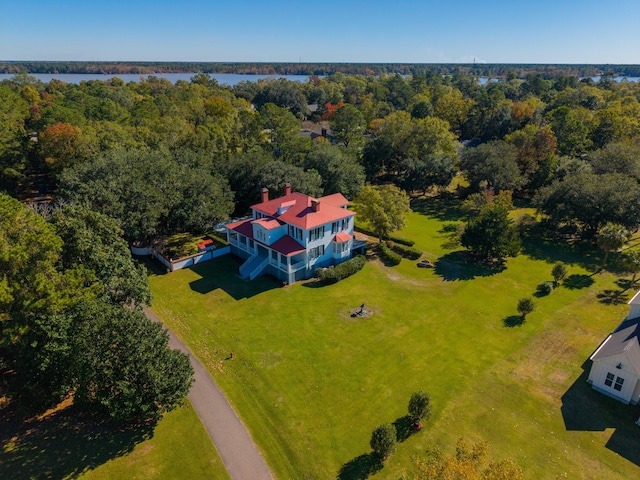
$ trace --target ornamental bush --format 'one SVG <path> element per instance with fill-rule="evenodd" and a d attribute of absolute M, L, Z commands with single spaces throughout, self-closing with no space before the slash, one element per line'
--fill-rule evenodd
<path fill-rule="evenodd" d="M 378 246 L 378 249 L 381 255 L 386 259 L 389 264 L 393 266 L 397 265 L 401 262 L 402 258 L 401 256 L 391 250 L 385 243 L 381 242 Z"/>
<path fill-rule="evenodd" d="M 547 281 L 540 283 L 537 287 L 537 292 L 538 292 L 542 295 L 546 295 L 550 294 L 553 290 L 555 286 L 554 282 Z"/>
<path fill-rule="evenodd" d="M 404 257 L 414 260 L 419 259 L 423 252 L 413 247 L 391 241 L 387 241 L 387 246 L 394 251 Z"/>
<path fill-rule="evenodd" d="M 371 436 L 370 445 L 374 453 L 379 456 L 382 460 L 386 459 L 390 454 L 394 452 L 396 448 L 397 436 L 396 428 L 391 424 L 382 424 L 374 429 Z"/>
<path fill-rule="evenodd" d="M 316 269 L 316 276 L 322 281 L 326 283 L 335 283 L 356 273 L 362 269 L 366 262 L 366 258 L 362 255 L 358 255 L 358 256 L 332 267 Z"/>

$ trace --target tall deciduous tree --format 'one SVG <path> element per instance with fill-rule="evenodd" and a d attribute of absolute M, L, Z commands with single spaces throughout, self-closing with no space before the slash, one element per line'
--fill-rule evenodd
<path fill-rule="evenodd" d="M 489 260 L 495 259 L 502 263 L 508 257 L 517 256 L 520 250 L 521 243 L 518 231 L 513 222 L 508 216 L 508 210 L 502 204 L 490 203 L 481 211 L 477 217 L 469 220 L 461 237 L 461 244 L 479 258 Z"/>
<path fill-rule="evenodd" d="M 517 161 L 517 151 L 514 146 L 503 141 L 495 141 L 464 150 L 460 162 L 460 166 L 473 188 L 478 189 L 483 182 L 497 191 L 502 190 L 517 190 L 524 185 L 525 180 L 520 171 Z"/>
<path fill-rule="evenodd" d="M 364 130 L 365 124 L 364 117 L 360 111 L 354 106 L 350 104 L 345 104 L 336 109 L 330 120 L 331 128 L 335 139 L 346 147 L 353 146 L 360 146 L 364 141 Z"/>
<path fill-rule="evenodd" d="M 393 231 L 401 228 L 404 226 L 406 214 L 410 211 L 410 204 L 409 199 L 405 192 L 392 185 L 386 185 L 382 186 L 367 186 L 363 187 L 358 195 L 354 200 L 354 208 L 358 213 L 358 217 L 369 224 L 381 240 Z"/>
<path fill-rule="evenodd" d="M 150 303 L 151 295 L 145 270 L 134 262 L 127 244 L 122 237 L 123 233 L 115 220 L 103 214 L 89 210 L 81 206 L 67 206 L 54 212 L 52 219 L 57 234 L 63 239 L 62 260 L 63 268 L 70 269 L 81 263 L 95 274 L 97 284 L 101 290 L 99 297 L 108 304 L 139 308 Z"/>
<path fill-rule="evenodd" d="M 187 394 L 193 381 L 193 371 L 188 356 L 181 352 L 168 347 L 169 336 L 161 324 L 150 321 L 140 312 L 98 303 L 80 304 L 74 313 L 76 326 L 74 334 L 73 356 L 78 378 L 78 385 L 74 396 L 77 402 L 119 421 L 136 421 L 157 420 L 166 412 L 173 410 Z"/>

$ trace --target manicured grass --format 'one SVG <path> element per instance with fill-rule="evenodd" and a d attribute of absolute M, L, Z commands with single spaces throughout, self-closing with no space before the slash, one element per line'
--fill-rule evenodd
<path fill-rule="evenodd" d="M 153 437 L 139 444 L 128 454 L 111 460 L 81 476 L 82 480 L 142 479 L 146 480 L 157 479 L 199 479 L 226 480 L 230 478 L 214 446 L 190 403 L 186 402 L 183 407 L 166 415 L 156 428 Z"/>
<path fill-rule="evenodd" d="M 45 478 L 122 479 L 165 479 L 202 478 L 223 480 L 229 477 L 213 445 L 195 412 L 188 402 L 182 407 L 167 414 L 154 429 L 150 426 L 126 427 L 97 419 L 81 411 L 68 400 L 39 417 L 25 419 L 18 406 L 0 397 L 0 417 L 2 421 L 0 432 L 0 478 L 13 479 Z"/>
<path fill-rule="evenodd" d="M 278 478 L 365 478 L 368 471 L 375 478 L 395 478 L 411 473 L 411 458 L 436 445 L 451 453 L 457 437 L 489 441 L 493 458 L 512 458 L 523 467 L 528 478 L 594 478 L 613 479 L 634 478 L 640 475 L 640 438 L 632 422 L 640 415 L 639 408 L 624 406 L 593 391 L 586 385 L 582 366 L 593 351 L 628 312 L 621 299 L 630 298 L 631 291 L 622 292 L 611 274 L 591 275 L 597 262 L 590 251 L 558 246 L 540 239 L 526 240 L 523 255 L 509 260 L 504 270 L 479 267 L 470 262 L 452 244 L 446 227 L 461 220 L 455 204 L 444 199 L 418 201 L 401 236 L 412 239 L 437 268 L 418 269 L 415 261 L 404 259 L 397 267 L 386 267 L 374 259 L 361 272 L 337 284 L 317 288 L 313 283 L 283 287 L 266 277 L 247 284 L 234 276 L 238 265 L 230 256 L 167 275 L 151 275 L 155 312 L 189 345 L 228 395 Z M 370 431 L 385 421 L 400 425 L 402 441 L 397 451 L 377 473 L 368 456 Z M 551 279 L 551 269 L 556 260 L 569 264 L 568 285 L 536 300 L 537 308 L 522 324 L 517 317 L 517 299 L 534 294 L 538 283 Z M 406 427 L 407 404 L 412 392 L 422 389 L 432 394 L 433 415 L 422 432 L 413 435 Z M 375 314 L 369 319 L 351 318 L 348 311 L 364 302 Z M 233 352 L 234 360 L 225 360 Z"/>

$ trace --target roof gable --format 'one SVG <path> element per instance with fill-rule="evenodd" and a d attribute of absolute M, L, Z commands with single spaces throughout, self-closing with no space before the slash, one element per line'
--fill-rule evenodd
<path fill-rule="evenodd" d="M 638 375 L 640 375 L 640 317 L 624 320 L 616 329 L 601 345 L 591 357 L 591 360 L 601 359 L 617 355 L 624 354 L 632 365 Z"/>
<path fill-rule="evenodd" d="M 256 211 L 302 229 L 307 230 L 348 217 L 354 216 L 355 212 L 342 208 L 349 203 L 344 196 L 338 193 L 317 199 L 297 192 L 293 192 L 284 196 L 254 205 L 250 208 Z M 316 210 L 313 206 L 313 202 L 319 202 L 319 206 Z"/>

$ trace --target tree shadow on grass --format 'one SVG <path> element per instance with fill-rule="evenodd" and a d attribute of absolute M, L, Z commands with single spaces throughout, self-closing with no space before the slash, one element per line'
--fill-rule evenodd
<path fill-rule="evenodd" d="M 526 319 L 520 315 L 512 315 L 503 319 L 503 325 L 506 327 L 511 328 L 521 326 L 524 324 Z"/>
<path fill-rule="evenodd" d="M 400 417 L 393 422 L 393 424 L 396 430 L 396 436 L 397 442 L 404 442 L 414 434 L 418 432 L 412 428 L 412 421 L 410 416 L 406 415 L 402 417 Z"/>
<path fill-rule="evenodd" d="M 617 290 L 607 289 L 596 295 L 600 302 L 606 305 L 618 305 L 629 302 L 628 295 L 624 293 L 624 290 Z"/>
<path fill-rule="evenodd" d="M 545 233 L 538 228 L 529 235 L 522 237 L 522 253 L 532 258 L 536 259 L 543 260 L 549 263 L 563 262 L 569 264 L 579 265 L 587 270 L 594 271 L 597 269 L 601 261 L 597 255 L 599 251 L 590 244 L 583 242 L 574 242 L 558 239 L 545 237 Z"/>
<path fill-rule="evenodd" d="M 590 286 L 595 282 L 591 275 L 579 274 L 572 274 L 563 280 L 562 285 L 566 288 L 571 290 L 580 289 L 586 288 Z"/>
<path fill-rule="evenodd" d="M 424 197 L 412 200 L 411 205 L 412 210 L 421 214 L 444 221 L 460 221 L 466 218 L 460 207 L 460 201 L 456 196 L 450 193 L 442 193 L 436 197 Z"/>
<path fill-rule="evenodd" d="M 383 464 L 379 456 L 373 453 L 367 453 L 359 456 L 344 464 L 339 471 L 337 478 L 339 480 L 364 480 L 378 472 L 383 468 Z"/>
<path fill-rule="evenodd" d="M 14 402 L 9 401 L 0 410 L 0 478 L 15 479 L 46 478 L 59 479 L 77 476 L 84 472 L 94 469 L 110 460 L 127 454 L 132 451 L 137 444 L 153 437 L 153 425 L 148 425 L 128 428 L 95 418 L 72 405 L 43 417 L 25 418 L 23 413 L 19 412 Z"/>
<path fill-rule="evenodd" d="M 619 279 L 614 283 L 624 291 L 626 291 L 634 287 L 636 285 L 632 284 L 631 279 Z"/>
<path fill-rule="evenodd" d="M 474 259 L 464 250 L 449 253 L 441 257 L 436 261 L 434 270 L 435 274 L 441 276 L 445 281 L 464 280 L 471 280 L 477 277 L 482 277 L 495 275 L 507 269 L 503 263 L 481 263 Z"/>

